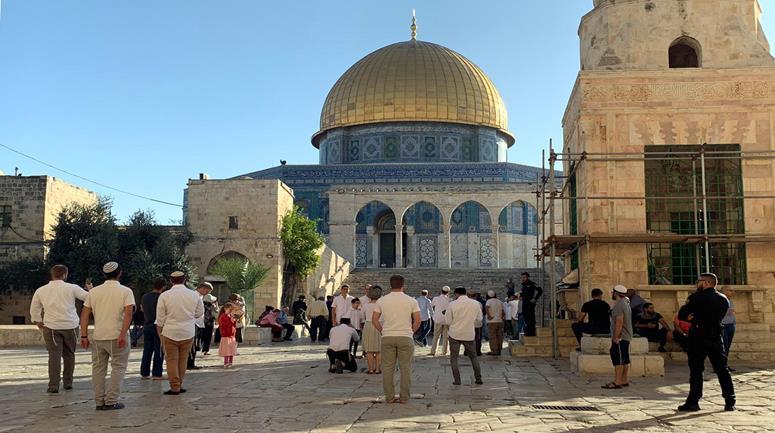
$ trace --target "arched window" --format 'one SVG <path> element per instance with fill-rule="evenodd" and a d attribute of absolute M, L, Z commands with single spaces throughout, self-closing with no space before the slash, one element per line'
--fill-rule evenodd
<path fill-rule="evenodd" d="M 701 67 L 701 46 L 697 40 L 687 36 L 682 36 L 674 41 L 669 48 L 669 68 L 697 68 Z"/>

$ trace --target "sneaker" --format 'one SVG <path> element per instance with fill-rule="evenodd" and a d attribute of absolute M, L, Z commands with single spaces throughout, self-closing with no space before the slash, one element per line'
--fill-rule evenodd
<path fill-rule="evenodd" d="M 123 403 L 117 402 L 117 403 L 109 405 L 104 405 L 101 410 L 117 410 L 125 408 L 125 406 Z"/>
<path fill-rule="evenodd" d="M 731 411 L 735 411 L 736 409 L 735 403 L 727 403 L 726 405 L 725 403 L 724 411 L 731 412 Z"/>
<path fill-rule="evenodd" d="M 677 410 L 681 412 L 694 412 L 699 411 L 701 410 L 698 404 L 691 404 L 685 403 L 685 404 L 678 406 Z"/>
<path fill-rule="evenodd" d="M 484 384 L 482 383 L 484 382 L 480 379 L 476 380 L 475 379 L 475 384 L 480 385 Z"/>
<path fill-rule="evenodd" d="M 64 390 L 72 390 L 73 388 L 73 386 L 71 385 L 65 385 L 63 386 Z"/>
<path fill-rule="evenodd" d="M 52 388 L 48 388 L 46 392 L 50 394 L 56 394 L 60 391 L 58 389 Z"/>

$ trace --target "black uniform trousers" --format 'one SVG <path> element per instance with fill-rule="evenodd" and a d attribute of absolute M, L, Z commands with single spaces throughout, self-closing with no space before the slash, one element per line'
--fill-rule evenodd
<path fill-rule="evenodd" d="M 727 367 L 727 354 L 725 353 L 722 339 L 720 335 L 715 337 L 693 336 L 690 334 L 688 339 L 687 346 L 688 362 L 690 370 L 690 391 L 686 401 L 689 404 L 697 404 L 702 397 L 703 391 L 703 373 L 705 366 L 705 359 L 709 358 L 712 365 L 717 375 L 722 391 L 722 395 L 727 403 L 735 403 L 735 394 L 731 375 Z"/>
<path fill-rule="evenodd" d="M 522 311 L 525 324 L 525 330 L 524 332 L 525 336 L 536 336 L 536 317 L 535 310 L 536 304 L 530 301 L 532 300 L 528 300 L 523 302 Z"/>

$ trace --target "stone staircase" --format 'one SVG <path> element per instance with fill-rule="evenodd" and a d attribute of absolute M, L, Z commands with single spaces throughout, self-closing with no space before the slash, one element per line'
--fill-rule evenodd
<path fill-rule="evenodd" d="M 527 336 L 521 335 L 519 340 L 509 340 L 509 349 L 512 357 L 552 357 L 552 331 L 551 326 L 537 328 L 536 332 L 537 336 Z M 571 326 L 572 320 L 557 320 L 558 346 L 561 357 L 567 357 L 579 346 L 573 334 Z"/>
<path fill-rule="evenodd" d="M 386 291 L 390 289 L 389 278 L 395 274 L 403 275 L 406 281 L 405 292 L 411 296 L 419 296 L 422 289 L 429 289 L 431 296 L 438 294 L 442 286 L 447 285 L 453 289 L 457 286 L 479 289 L 483 296 L 489 290 L 495 290 L 499 298 L 505 297 L 505 286 L 509 277 L 513 277 L 518 291 L 521 272 L 528 272 L 533 276 L 538 276 L 537 269 L 512 268 L 506 269 L 465 269 L 386 268 L 382 269 L 356 269 L 351 272 L 345 282 L 351 286 L 351 291 L 359 296 L 363 294 L 363 287 L 367 284 L 379 285 Z M 548 282 L 540 282 L 538 278 L 533 279 L 546 288 Z"/>
<path fill-rule="evenodd" d="M 756 323 L 738 323 L 736 327 L 736 331 L 730 351 L 729 361 L 732 365 L 737 361 L 743 362 L 762 363 L 775 363 L 775 334 L 772 333 L 769 325 Z M 679 361 L 687 361 L 687 356 L 677 343 L 668 342 L 667 346 L 668 352 L 660 354 L 667 359 Z M 651 352 L 657 353 L 658 343 L 649 343 Z"/>

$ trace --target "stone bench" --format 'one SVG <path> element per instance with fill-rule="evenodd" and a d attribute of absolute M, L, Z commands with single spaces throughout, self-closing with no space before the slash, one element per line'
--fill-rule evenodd
<path fill-rule="evenodd" d="M 581 352 L 573 352 L 570 356 L 571 372 L 580 376 L 613 375 L 614 369 L 609 355 L 611 344 L 611 337 L 583 337 L 581 343 Z M 664 358 L 657 354 L 649 354 L 649 343 L 646 338 L 634 338 L 630 345 L 630 375 L 648 377 L 664 376 Z"/>

